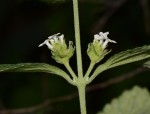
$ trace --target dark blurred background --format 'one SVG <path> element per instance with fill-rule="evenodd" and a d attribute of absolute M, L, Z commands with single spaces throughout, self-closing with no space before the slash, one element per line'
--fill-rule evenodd
<path fill-rule="evenodd" d="M 0 64 L 11 63 L 9 64 L 32 62 L 48 63 L 49 64 L 55 65 L 65 70 L 64 66 L 57 63 L 51 58 L 50 50 L 45 46 L 38 48 L 38 45 L 44 41 L 49 36 L 59 32 L 64 34 L 67 44 L 69 40 L 74 41 L 74 33 L 73 18 L 72 1 L 70 0 L 20 0 L 1 0 L 0 3 Z M 80 19 L 81 31 L 82 50 L 84 73 L 88 67 L 90 61 L 86 53 L 88 43 L 93 41 L 93 35 L 98 33 L 101 31 L 105 32 L 110 31 L 109 38 L 118 42 L 116 44 L 111 44 L 107 47 L 113 51 L 103 60 L 103 62 L 116 53 L 139 46 L 148 45 L 150 44 L 150 0 L 79 0 Z M 6 110 L 14 109 L 20 109 L 24 108 L 25 114 L 80 114 L 78 96 L 69 100 L 59 101 L 55 101 L 57 97 L 65 96 L 73 93 L 77 91 L 76 88 L 68 84 L 65 80 L 58 76 L 44 73 L 0 73 L 0 111 L 5 110 L 5 114 L 9 114 Z M 87 93 L 87 106 L 88 114 L 93 114 L 102 109 L 105 104 L 111 101 L 111 99 L 120 95 L 124 90 L 129 89 L 135 85 L 150 88 L 150 71 L 137 73 L 135 77 L 112 85 L 108 87 L 104 87 Z M 111 69 L 103 73 L 93 81 L 91 85 L 100 83 L 117 77 L 123 74 L 133 71 L 141 66 L 146 60 Z M 32 111 L 33 108 L 49 99 L 54 100 L 53 104 Z M 70 62 L 72 67 L 76 72 L 76 57 L 74 56 Z M 32 108 L 30 113 L 26 112 L 28 108 Z"/>

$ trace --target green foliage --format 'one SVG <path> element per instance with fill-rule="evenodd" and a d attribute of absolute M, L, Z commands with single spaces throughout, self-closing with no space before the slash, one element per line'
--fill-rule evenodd
<path fill-rule="evenodd" d="M 59 75 L 61 75 L 58 73 L 63 71 L 60 71 L 60 69 L 54 66 L 52 66 L 47 64 L 41 63 L 20 63 L 18 64 L 1 64 L 0 67 L 0 72 L 44 72 L 51 73 Z"/>
<path fill-rule="evenodd" d="M 147 89 L 138 87 L 137 86 L 135 87 L 131 90 L 129 91 L 125 91 L 119 98 L 112 100 L 112 102 L 111 103 L 106 105 L 103 110 L 104 111 L 97 113 L 100 114 L 150 114 L 150 94 Z"/>
<path fill-rule="evenodd" d="M 150 60 L 146 62 L 145 61 L 144 66 L 150 68 Z"/>
<path fill-rule="evenodd" d="M 41 2 L 37 2 L 37 0 L 2 0 L 0 6 L 1 4 L 1 17 L 0 21 L 1 25 L 1 46 L 0 44 L 1 55 L 0 59 L 1 63 L 16 63 L 19 61 L 33 61 L 48 60 L 49 56 L 45 56 L 49 53 L 48 50 L 40 49 L 36 48 L 39 43 L 49 35 L 53 33 L 60 32 L 64 33 L 67 37 L 67 41 L 71 40 L 73 39 L 72 35 L 74 34 L 73 27 L 72 10 L 69 10 L 73 7 L 63 0 L 39 0 L 49 4 L 52 6 L 47 6 Z M 149 38 L 145 31 L 144 24 L 149 25 L 144 23 L 144 18 L 149 19 L 143 16 L 145 10 L 141 10 L 142 6 L 138 0 L 130 0 L 123 3 L 122 0 L 117 0 L 113 1 L 107 0 L 85 0 L 80 2 L 80 16 L 82 36 L 82 49 L 86 50 L 87 45 L 91 39 L 89 35 L 96 32 L 100 30 L 107 30 L 111 31 L 112 38 L 114 38 L 118 42 L 124 42 L 119 46 L 118 44 L 118 48 L 115 48 L 116 52 L 125 49 L 139 45 L 148 44 L 149 42 Z M 21 80 L 23 76 L 27 82 L 23 86 L 28 85 L 28 81 L 32 80 L 33 84 L 28 87 L 29 89 L 33 86 L 40 87 L 40 82 L 43 83 L 42 77 L 36 76 L 32 73 L 30 77 L 19 73 L 19 76 L 14 76 L 6 77 L 7 74 L 1 74 L 1 95 L 6 96 L 10 104 L 9 98 L 15 90 L 19 87 L 22 89 L 21 83 L 25 80 Z M 62 96 L 61 92 L 65 91 L 72 90 L 71 88 L 65 88 L 64 86 L 71 87 L 63 84 L 63 80 L 59 80 L 50 78 L 49 82 L 49 89 L 48 87 L 43 87 L 43 91 L 46 88 L 50 91 L 50 96 Z M 59 103 L 62 107 L 53 107 L 54 113 L 71 114 L 78 114 L 77 109 L 78 109 L 77 101 L 71 105 L 77 105 L 70 109 L 70 103 L 65 106 L 64 103 Z M 142 75 L 142 84 L 148 86 L 149 84 L 148 82 L 150 78 L 148 72 L 143 74 Z M 106 74 L 113 76 L 120 74 L 122 70 L 126 70 L 126 67 L 122 67 L 121 69 L 116 69 Z M 114 95 L 123 87 L 129 85 L 128 81 L 124 81 L 124 83 L 121 83 L 121 87 L 116 84 L 115 92 L 111 93 Z M 84 62 L 83 66 L 85 70 L 88 65 L 87 57 L 83 50 L 83 56 Z M 130 84 L 138 83 L 137 80 L 141 83 L 141 77 L 137 77 L 130 82 L 129 80 Z M 7 110 L 9 104 L 2 96 L 1 98 Z M 76 72 L 76 66 L 74 60 L 70 62 Z M 88 100 L 89 104 L 93 104 L 95 100 L 92 100 L 95 95 L 92 95 L 91 100 Z M 90 106 L 91 110 L 95 111 L 95 107 Z M 56 5 L 58 3 L 65 3 L 61 5 Z M 128 69 L 134 66 L 130 64 Z M 63 88 L 62 87 L 60 92 L 60 85 L 63 85 Z M 17 104 L 19 108 L 22 104 Z M 25 93 L 23 98 L 27 97 Z M 14 99 L 13 101 L 14 105 L 16 103 Z M 122 5 L 118 8 L 116 8 L 120 5 L 118 4 Z M 105 91 L 104 95 L 108 93 Z M 106 89 L 112 89 L 111 87 Z M 57 3 L 55 5 L 54 1 Z M 7 88 L 10 86 L 12 88 Z M 72 112 L 67 112 L 69 110 Z M 49 96 L 49 93 L 46 94 Z M 97 82 L 101 80 L 99 79 Z"/>
<path fill-rule="evenodd" d="M 150 58 L 150 45 L 146 45 L 146 46 L 139 47 L 129 50 L 121 52 L 117 54 L 116 54 L 108 59 L 105 63 L 97 67 L 97 68 L 93 74 L 95 76 L 96 76 L 103 71 L 108 69 L 122 65 L 129 63 L 134 62 L 148 58 Z"/>
<path fill-rule="evenodd" d="M 109 68 L 111 68 L 125 64 L 141 60 L 145 59 L 150 57 L 150 45 L 145 45 L 147 46 L 138 47 L 131 50 L 124 51 L 117 54 L 111 57 L 106 63 L 109 64 Z"/>
<path fill-rule="evenodd" d="M 43 63 L 20 63 L 18 64 L 1 64 L 0 67 L 0 72 L 42 72 L 54 74 L 58 75 L 64 78 L 69 82 L 71 82 L 69 76 L 69 75 L 59 68 L 58 67 Z"/>

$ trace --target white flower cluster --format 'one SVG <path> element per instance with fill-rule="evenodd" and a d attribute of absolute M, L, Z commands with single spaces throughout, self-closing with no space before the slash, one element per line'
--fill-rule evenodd
<path fill-rule="evenodd" d="M 47 46 L 51 51 L 52 57 L 55 61 L 59 63 L 64 64 L 69 61 L 69 59 L 73 56 L 75 48 L 74 46 L 73 48 L 73 42 L 71 41 L 69 41 L 69 45 L 68 47 L 65 41 L 63 33 L 62 36 L 60 33 L 56 33 L 58 34 L 55 34 L 51 36 L 47 37 L 49 38 L 47 39 L 42 43 L 38 46 L 40 47 L 44 45 L 48 45 Z"/>
<path fill-rule="evenodd" d="M 110 42 L 113 43 L 117 43 L 117 42 L 108 38 L 107 35 L 110 33 L 108 32 L 104 32 L 106 33 L 100 32 L 99 34 L 95 34 L 94 37 L 94 42 L 97 41 L 99 41 L 99 43 L 102 47 L 104 50 L 106 48 L 108 43 Z"/>
<path fill-rule="evenodd" d="M 62 45 L 64 42 L 64 35 L 62 34 L 61 36 L 60 33 L 56 33 L 58 34 L 55 34 L 51 36 L 47 37 L 49 38 L 47 39 L 37 47 L 40 47 L 44 45 L 47 45 L 49 49 L 52 49 L 54 44 L 60 42 Z"/>

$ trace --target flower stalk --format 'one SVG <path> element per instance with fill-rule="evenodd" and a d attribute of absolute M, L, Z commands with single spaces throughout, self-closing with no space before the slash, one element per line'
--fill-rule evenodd
<path fill-rule="evenodd" d="M 74 83 L 75 82 L 77 81 L 77 77 L 73 70 L 72 69 L 69 63 L 69 61 L 67 61 L 64 65 L 67 69 L 71 75 L 73 79 Z"/>
<path fill-rule="evenodd" d="M 87 71 L 84 77 L 85 80 L 88 81 L 91 71 L 92 71 L 95 64 L 96 63 L 91 62 Z"/>

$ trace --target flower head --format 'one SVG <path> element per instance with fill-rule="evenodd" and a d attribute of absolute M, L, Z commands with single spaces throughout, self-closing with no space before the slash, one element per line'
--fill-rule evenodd
<path fill-rule="evenodd" d="M 108 38 L 107 35 L 110 33 L 108 32 L 104 32 L 106 33 L 100 32 L 99 34 L 95 34 L 94 37 L 93 43 L 90 43 L 88 47 L 87 53 L 91 60 L 91 61 L 96 63 L 103 59 L 105 55 L 107 55 L 110 51 L 109 52 L 106 48 L 109 42 L 113 43 L 117 43 L 117 42 Z"/>
<path fill-rule="evenodd" d="M 47 39 L 37 47 L 40 47 L 44 45 L 48 45 L 46 46 L 50 49 L 52 49 L 54 44 L 57 43 L 58 43 L 59 39 L 61 43 L 62 41 L 63 43 L 64 37 L 63 33 L 61 36 L 60 33 L 56 33 L 58 34 L 55 34 L 51 36 L 47 37 L 49 38 Z"/>
<path fill-rule="evenodd" d="M 107 35 L 110 33 L 108 32 L 104 32 L 106 33 L 101 32 L 98 34 L 94 35 L 94 41 L 99 41 L 99 43 L 102 47 L 104 50 L 106 48 L 109 42 L 113 43 L 117 43 L 117 42 L 108 38 Z"/>
<path fill-rule="evenodd" d="M 58 62 L 63 64 L 70 59 L 73 55 L 75 48 L 73 46 L 73 42 L 71 41 L 69 41 L 69 46 L 68 48 L 65 42 L 63 33 L 61 36 L 60 33 L 56 33 L 58 34 L 55 34 L 51 36 L 47 37 L 49 38 L 47 39 L 42 43 L 38 46 L 40 47 L 44 45 L 48 45 L 46 46 L 51 50 L 52 56 L 52 58 L 56 60 Z"/>

